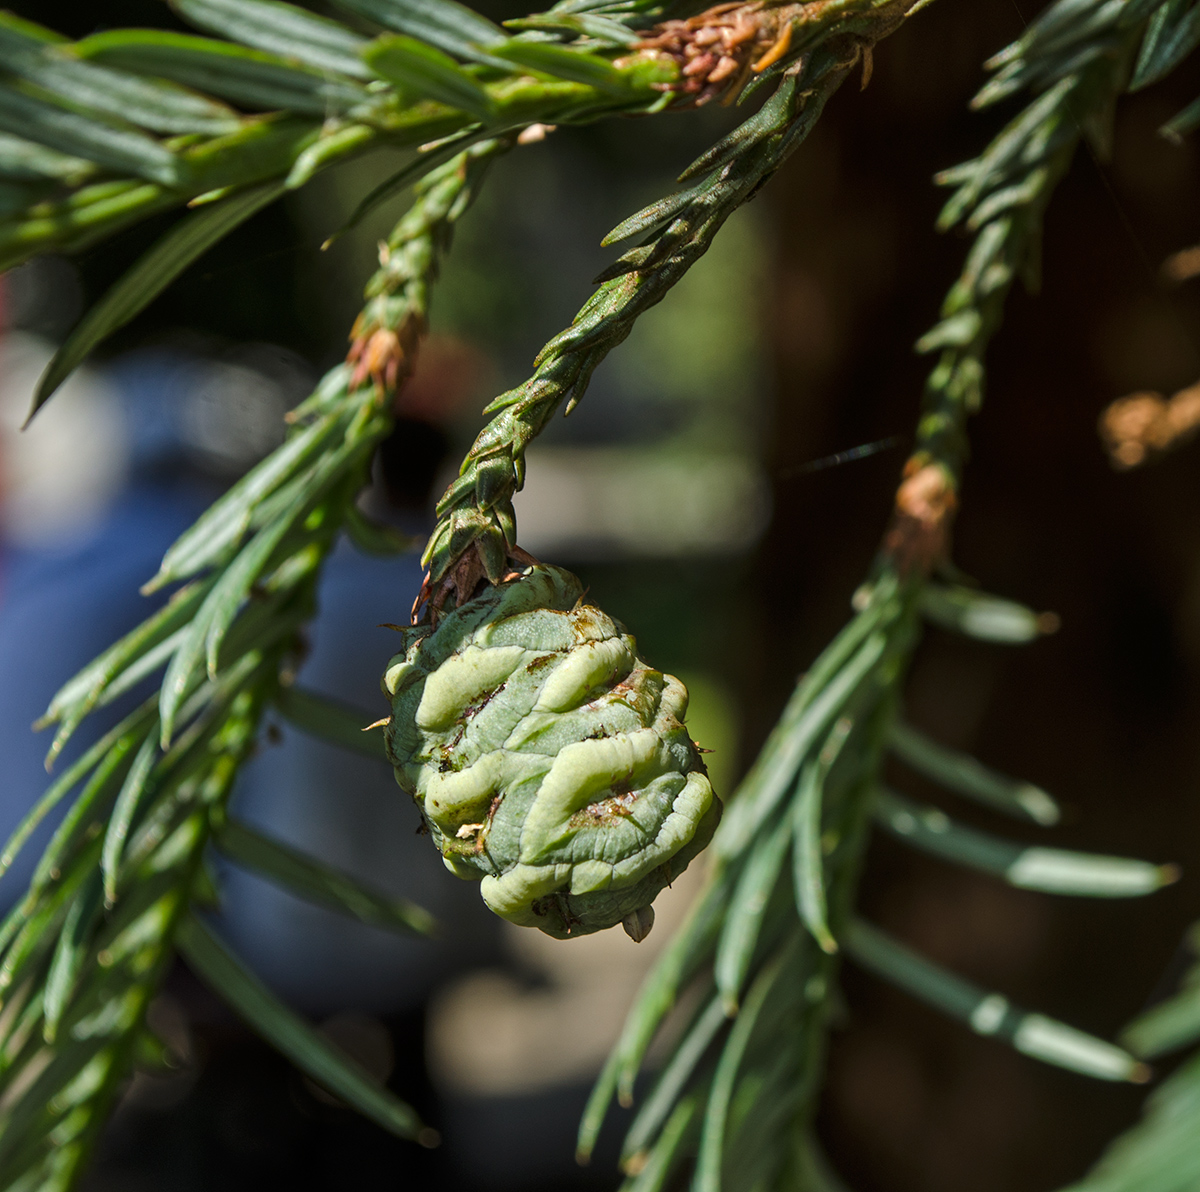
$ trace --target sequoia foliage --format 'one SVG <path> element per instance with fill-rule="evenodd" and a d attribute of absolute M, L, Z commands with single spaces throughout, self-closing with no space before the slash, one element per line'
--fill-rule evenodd
<path fill-rule="evenodd" d="M 343 534 L 370 552 L 412 546 L 358 507 L 376 447 L 394 426 L 395 398 L 415 369 L 439 267 L 494 161 L 552 126 L 629 116 L 682 120 L 707 101 L 744 105 L 745 119 L 683 171 L 678 189 L 621 222 L 605 243 L 635 242 L 608 267 L 573 322 L 541 349 L 529 378 L 488 405 L 486 423 L 437 507 L 437 525 L 424 548 L 425 582 L 397 658 L 379 663 L 392 708 L 385 745 L 451 870 L 481 879 L 485 900 L 503 916 L 568 937 L 624 921 L 636 939 L 649 929 L 652 897 L 709 842 L 705 887 L 649 977 L 597 1086 L 580 1131 L 579 1156 L 588 1158 L 612 1098 L 640 1101 L 623 1149 L 627 1192 L 655 1192 L 686 1179 L 697 1192 L 835 1187 L 812 1136 L 842 956 L 1026 1055 L 1104 1080 L 1145 1082 L 1146 1058 L 1200 1042 L 1198 974 L 1112 1044 L 946 972 L 854 913 L 865 843 L 872 828 L 1025 889 L 1098 898 L 1150 894 L 1176 874 L 1144 861 L 1027 847 L 981 833 L 881 785 L 889 753 L 956 795 L 1048 829 L 1059 819 L 1055 799 L 918 733 L 898 716 L 907 669 L 926 621 L 1000 646 L 1035 642 L 1048 623 L 1029 609 L 963 584 L 949 561 L 971 418 L 984 401 L 987 355 L 1014 283 L 1036 284 L 1044 211 L 1082 141 L 1102 156 L 1121 95 L 1157 83 L 1200 44 L 1197 0 L 1057 0 L 994 60 L 975 106 L 1008 105 L 1012 117 L 978 155 L 936 179 L 949 193 L 939 227 L 962 229 L 969 248 L 937 322 L 917 346 L 931 361 L 914 442 L 874 564 L 853 596 L 853 617 L 806 671 L 740 788 L 714 796 L 687 728 L 683 686 L 641 660 L 627 631 L 584 601 L 577 580 L 521 552 L 512 497 L 524 484 L 527 448 L 553 417 L 583 400 L 592 374 L 799 146 L 847 79 L 869 79 L 877 46 L 930 0 L 821 0 L 700 6 L 671 0 L 568 0 L 500 27 L 454 0 L 335 0 L 340 19 L 277 0 L 170 0 L 195 33 L 111 29 L 77 41 L 0 13 L 0 268 L 45 252 L 77 252 L 164 211 L 179 217 L 82 318 L 45 372 L 32 416 L 79 363 L 216 243 L 266 205 L 381 144 L 406 151 L 405 165 L 358 203 L 352 221 L 412 187 L 412 203 L 385 240 L 345 357 L 289 415 L 286 441 L 227 491 L 168 551 L 146 590 L 171 590 L 167 604 L 62 686 L 45 713 L 52 762 L 85 718 L 150 679 L 158 690 L 61 773 L 0 855 L 5 868 L 45 815 L 70 801 L 28 888 L 0 929 L 0 1187 L 49 1190 L 74 1186 L 128 1074 L 163 1055 L 145 1012 L 175 953 L 312 1078 L 397 1135 L 432 1142 L 418 1116 L 268 992 L 204 921 L 215 892 L 210 847 L 318 902 L 395 931 L 429 931 L 431 920 L 229 817 L 227 799 L 272 707 L 304 731 L 382 756 L 384 734 L 363 737 L 365 720 L 294 682 L 323 561 Z M 1200 1057 L 1152 1093 L 1143 1122 L 1117 1143 L 1078 1192 L 1183 1192 L 1200 1182 Z M 653 1076 L 638 1081 L 668 1015 L 671 1039 Z M 1200 123 L 1200 99 L 1166 126 L 1178 138 Z"/>

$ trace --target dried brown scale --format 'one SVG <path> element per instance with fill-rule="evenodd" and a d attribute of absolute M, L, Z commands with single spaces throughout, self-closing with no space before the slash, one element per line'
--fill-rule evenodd
<path fill-rule="evenodd" d="M 950 532 L 957 505 L 957 497 L 949 475 L 942 466 L 918 455 L 908 460 L 903 480 L 896 493 L 893 518 L 884 540 L 883 549 L 896 563 L 902 575 L 928 575 L 948 556 Z"/>
<path fill-rule="evenodd" d="M 475 594 L 483 583 L 487 582 L 487 570 L 476 544 L 472 543 L 438 584 L 434 585 L 428 571 L 412 607 L 411 623 L 416 625 L 424 615 L 436 626 L 450 598 L 455 597 L 451 608 L 460 607 Z M 513 578 L 518 569 L 537 564 L 538 560 L 518 546 L 512 545 L 508 551 L 508 558 L 519 566 L 501 577 L 501 582 Z"/>
<path fill-rule="evenodd" d="M 413 373 L 420 342 L 425 332 L 425 319 L 412 313 L 395 329 L 384 326 L 369 328 L 365 325 L 364 316 L 360 313 L 351 332 L 351 345 L 346 360 L 354 369 L 351 380 L 351 389 L 357 389 L 369 380 L 384 395 L 393 395 Z"/>

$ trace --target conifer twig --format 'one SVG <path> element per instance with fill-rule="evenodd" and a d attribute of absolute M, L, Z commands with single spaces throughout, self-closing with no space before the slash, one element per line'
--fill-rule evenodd
<path fill-rule="evenodd" d="M 753 0 L 743 5 L 731 52 L 707 65 L 670 50 L 672 24 L 704 25 L 705 17 L 654 26 L 671 5 L 635 0 L 598 16 L 579 15 L 577 0 L 566 0 L 547 13 L 511 23 L 515 36 L 459 5 L 424 4 L 415 17 L 409 6 L 345 1 L 344 6 L 387 28 L 372 41 L 298 8 L 252 0 L 233 6 L 214 0 L 179 0 L 178 15 L 227 42 L 154 30 L 108 30 L 71 44 L 26 22 L 0 17 L 0 65 L 16 74 L 0 81 L 0 178 L 22 197 L 0 217 L 0 268 L 9 268 L 40 252 L 80 250 L 128 226 L 187 204 L 221 203 L 249 188 L 272 182 L 294 190 L 318 172 L 381 146 L 414 150 L 418 156 L 368 201 L 389 197 L 473 142 L 539 123 L 584 123 L 609 116 L 686 108 L 744 85 L 755 62 L 761 72 L 838 31 L 872 30 L 918 0 L 823 0 L 768 6 Z M 214 94 L 181 97 L 160 79 L 209 88 Z M 27 80 L 48 92 L 46 100 L 30 98 L 23 88 Z M 64 121 L 62 110 L 83 103 L 92 110 Z M 684 65 L 703 68 L 684 76 Z"/>
<path fill-rule="evenodd" d="M 254 182 L 283 190 L 376 143 L 423 145 L 415 161 L 363 202 L 365 207 L 419 179 L 416 202 L 385 244 L 345 361 L 292 413 L 290 437 L 175 542 L 148 588 L 181 585 L 164 607 L 62 687 L 47 711 L 55 757 L 85 717 L 165 667 L 160 689 L 72 767 L 0 853 L 1 868 L 55 803 L 77 791 L 23 898 L 0 926 L 0 1186 L 59 1189 L 72 1185 L 146 1033 L 145 1009 L 181 939 L 199 968 L 267 1037 L 389 1129 L 430 1140 L 408 1108 L 372 1085 L 269 995 L 192 915 L 215 895 L 202 855 L 210 840 L 359 917 L 423 931 L 429 917 L 355 886 L 351 878 L 228 827 L 224 805 L 269 704 L 285 704 L 323 560 L 341 531 L 371 537 L 354 505 L 375 447 L 392 426 L 392 395 L 412 372 L 439 260 L 490 163 L 524 125 L 686 107 L 774 88 L 761 109 L 684 171 L 685 188 L 625 220 L 607 239 L 645 238 L 608 269 L 572 325 L 543 348 L 529 381 L 492 402 L 489 422 L 439 506 L 421 598 L 434 618 L 521 559 L 511 501 L 523 481 L 525 449 L 558 409 L 571 411 L 601 361 L 701 255 L 731 212 L 750 199 L 804 138 L 835 89 L 859 66 L 869 79 L 873 46 L 926 0 L 822 0 L 724 5 L 683 18 L 647 0 L 598 11 L 575 0 L 516 23 L 516 38 L 460 5 L 338 0 L 390 29 L 372 41 L 304 10 L 260 0 L 178 0 L 187 19 L 233 40 L 208 44 L 112 31 L 64 49 L 10 49 L 25 33 L 0 13 L 0 126 L 26 111 L 42 142 L 0 133 L 0 180 L 18 170 L 24 198 L 0 224 L 0 264 L 53 245 L 74 249 L 148 214 L 194 199 L 201 213 L 137 273 L 159 289 L 254 203 L 243 189 Z M 994 640 L 1030 640 L 1045 624 L 1026 609 L 934 588 L 929 578 L 946 559 L 967 451 L 966 422 L 982 401 L 984 356 L 1015 278 L 1034 280 L 1044 209 L 1082 134 L 1100 145 L 1138 49 L 1138 86 L 1177 62 L 1189 6 L 1169 0 L 1058 0 L 1001 56 L 979 104 L 1027 92 L 1033 97 L 980 157 L 942 176 L 956 190 L 941 219 L 975 233 L 965 268 L 921 350 L 939 353 L 889 529 L 851 621 L 803 677 L 714 839 L 710 881 L 645 986 L 594 1095 L 579 1140 L 586 1157 L 614 1092 L 627 1104 L 653 1037 L 687 983 L 696 989 L 695 1009 L 628 1134 L 623 1164 L 637 1192 L 662 1188 L 690 1157 L 696 1192 L 779 1189 L 822 1176 L 809 1140 L 841 945 L 923 997 L 962 1011 L 976 1030 L 1012 1039 L 1047 1061 L 1136 1080 L 1145 1070 L 1124 1052 L 1032 1014 L 1008 1023 L 1005 998 L 972 990 L 851 917 L 884 752 L 898 737 L 894 715 L 923 614 Z M 1045 793 L 976 771 L 935 746 L 909 752 L 981 796 L 1049 823 L 1055 806 Z M 152 80 L 192 55 L 234 63 L 216 96 L 179 93 Z M 136 131 L 80 112 L 82 87 L 123 121 L 132 87 L 147 100 Z M 949 844 L 1008 873 L 1018 864 L 1001 845 L 959 832 Z M 246 116 L 224 102 L 249 85 L 254 95 L 288 93 L 273 117 Z M 203 209 L 240 192 L 242 205 L 209 222 Z M 128 292 L 99 319 L 103 326 L 128 313 Z M 1147 866 L 1119 869 L 1149 885 Z"/>
<path fill-rule="evenodd" d="M 967 448 L 966 423 L 982 402 L 985 349 L 1000 325 L 1005 298 L 1018 274 L 1035 279 L 1042 217 L 1053 186 L 1065 171 L 1083 129 L 1101 133 L 1126 79 L 1128 58 L 1144 26 L 1148 6 L 1118 5 L 1058 0 L 1022 40 L 995 61 L 1003 69 L 984 100 L 1030 86 L 1035 96 L 980 157 L 941 176 L 958 188 L 942 216 L 942 228 L 964 222 L 975 235 L 962 273 L 945 301 L 941 322 L 920 342 L 921 351 L 941 353 L 928 379 L 917 438 L 872 575 L 854 599 L 858 613 L 809 669 L 730 804 L 713 843 L 710 879 L 687 921 L 649 975 L 596 1089 L 580 1130 L 580 1156 L 587 1159 L 614 1092 L 627 1105 L 651 1041 L 685 985 L 699 986 L 702 995 L 629 1133 L 624 1156 L 628 1192 L 642 1189 L 640 1173 L 654 1171 L 654 1187 L 663 1187 L 688 1155 L 696 1157 L 693 1192 L 788 1186 L 794 1138 L 810 1136 L 839 944 L 849 930 L 868 823 L 908 661 L 918 638 L 923 592 L 934 569 L 945 560 Z M 1146 1070 L 1120 1049 L 1063 1028 L 1062 1036 L 1106 1062 L 1083 1069 L 1144 1080 Z M 1049 1062 L 1074 1066 L 1072 1046 L 1026 1048 Z M 694 1101 L 686 1134 L 670 1125 Z"/>
<path fill-rule="evenodd" d="M 423 181 L 414 204 L 388 239 L 346 362 L 336 368 L 292 415 L 290 440 L 243 479 L 172 546 L 152 587 L 190 579 L 167 606 L 64 686 L 52 702 L 45 720 L 61 726 L 51 754 L 59 750 L 84 716 L 128 685 L 128 678 L 168 664 L 160 695 L 133 714 L 70 776 L 79 793 L 47 849 L 28 892 L 0 928 L 0 1187 L 67 1188 L 78 1174 L 145 1033 L 145 1010 L 173 954 L 174 938 L 192 903 L 212 896 L 202 857 L 211 835 L 225 823 L 225 804 L 240 765 L 254 745 L 261 716 L 295 666 L 301 625 L 313 615 L 319 570 L 364 481 L 372 450 L 391 427 L 391 397 L 411 371 L 428 310 L 429 290 L 456 223 L 470 204 L 489 165 L 508 143 L 495 139 L 472 147 Z M 331 1072 L 337 1056 L 319 1039 L 306 1043 L 306 1026 L 261 990 L 253 996 L 255 1022 L 276 1016 L 291 1053 L 314 1071 Z M 337 1089 L 390 1129 L 421 1135 L 414 1113 L 385 1091 L 365 1087 L 351 1066 L 337 1076 Z M 369 890 L 355 900 L 351 879 L 338 876 L 338 895 L 348 905 L 377 905 Z M 420 908 L 405 908 L 412 925 L 430 922 Z M 241 976 L 234 1003 L 247 1001 Z"/>
<path fill-rule="evenodd" d="M 481 578 L 497 582 L 518 539 L 511 497 L 523 486 L 526 448 L 561 407 L 568 414 L 582 398 L 593 373 L 606 355 L 627 337 L 637 317 L 661 299 L 705 251 L 731 213 L 750 199 L 807 136 L 830 97 L 860 63 L 866 71 L 873 43 L 892 32 L 914 6 L 914 0 L 841 0 L 833 4 L 798 4 L 776 9 L 722 5 L 686 22 L 668 22 L 655 40 L 646 42 L 700 68 L 687 77 L 699 83 L 692 93 L 702 100 L 741 70 L 743 80 L 753 68 L 764 79 L 780 75 L 775 91 L 758 112 L 690 165 L 679 178 L 692 185 L 627 219 L 605 239 L 607 244 L 647 231 L 649 235 L 599 276 L 599 287 L 568 328 L 541 349 L 529 380 L 492 401 L 485 412 L 494 416 L 479 435 L 437 509 L 439 521 L 422 557 L 429 574 L 417 606 L 428 600 L 434 616 L 452 593 L 459 604 L 471 596 Z M 776 40 L 757 61 L 744 48 L 755 45 L 756 30 L 761 45 L 764 29 Z M 790 66 L 787 61 L 800 44 L 808 48 Z M 714 44 L 727 47 L 700 57 L 701 48 Z"/>

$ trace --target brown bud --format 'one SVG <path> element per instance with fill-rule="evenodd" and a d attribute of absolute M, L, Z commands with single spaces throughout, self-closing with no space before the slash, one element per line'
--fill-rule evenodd
<path fill-rule="evenodd" d="M 885 538 L 884 549 L 895 558 L 903 574 L 915 570 L 927 575 L 948 553 L 950 527 L 957 504 L 957 497 L 948 474 L 942 466 L 914 456 L 906 466 L 904 479 L 897 491 L 892 524 Z"/>

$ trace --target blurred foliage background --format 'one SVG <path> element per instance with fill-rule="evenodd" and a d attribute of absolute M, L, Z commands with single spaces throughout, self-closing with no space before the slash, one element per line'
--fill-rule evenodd
<path fill-rule="evenodd" d="M 720 235 L 713 250 L 599 371 L 584 403 L 530 452 L 529 485 L 516 504 L 525 547 L 577 571 L 603 608 L 633 627 L 646 653 L 692 688 L 691 724 L 725 792 L 757 749 L 800 672 L 839 626 L 884 525 L 924 376 L 912 349 L 960 265 L 961 243 L 931 231 L 941 199 L 931 175 L 977 151 L 1002 115 L 968 113 L 985 58 L 1018 35 L 1040 6 L 1028 0 L 942 0 L 883 45 L 867 90 L 843 89 L 790 165 Z M 1062 615 L 1062 631 L 1032 649 L 1008 653 L 929 630 L 908 687 L 908 718 L 936 737 L 1053 790 L 1074 813 L 1054 844 L 1182 862 L 1186 879 L 1148 904 L 1044 899 L 876 840 L 860 904 L 867 915 L 941 964 L 1108 1037 L 1151 997 L 1144 974 L 1168 973 L 1182 929 L 1196 916 L 1200 756 L 1195 744 L 1200 643 L 1200 485 L 1192 448 L 1136 473 L 1116 475 L 1101 454 L 1094 423 L 1108 401 L 1137 388 L 1172 392 L 1200 377 L 1200 282 L 1167 283 L 1160 262 L 1200 238 L 1200 169 L 1193 144 L 1169 145 L 1154 130 L 1195 94 L 1200 71 L 1192 62 L 1157 89 L 1124 100 L 1111 163 L 1080 155 L 1049 213 L 1042 293 L 1014 296 L 992 361 L 989 399 L 975 425 L 955 557 L 990 589 Z M 193 1058 L 180 1075 L 135 1083 L 116 1117 L 89 1189 L 400 1188 L 563 1190 L 611 1186 L 607 1156 L 585 1172 L 572 1164 L 573 1131 L 586 1091 L 644 970 L 689 894 L 683 881 L 642 949 L 606 936 L 560 945 L 498 929 L 449 893 L 449 936 L 431 952 L 330 937 L 345 929 L 234 881 L 229 912 L 264 974 L 444 1131 L 446 1146 L 431 1153 L 391 1139 L 306 1083 L 178 967 L 157 1012 Z M 719 107 L 667 120 L 561 131 L 502 161 L 463 229 L 435 299 L 432 336 L 386 463 L 392 491 L 414 527 L 430 524 L 430 497 L 478 430 L 483 403 L 524 376 L 538 346 L 571 317 L 608 258 L 598 241 L 625 214 L 668 189 L 673 175 L 735 118 Z M 1136 1114 L 1142 1093 L 1039 1066 L 846 968 L 845 1031 L 835 1033 L 821 1132 L 836 1168 L 859 1192 L 993 1192 L 1053 1188 L 1078 1175 Z M 317 249 L 361 192 L 390 171 L 385 153 L 334 172 L 240 227 L 106 347 L 113 386 L 150 350 L 225 368 L 202 383 L 229 394 L 233 368 L 284 407 L 338 357 L 394 202 L 323 254 Z M 391 847 L 418 822 L 386 774 L 319 765 L 333 818 L 260 777 L 260 811 L 295 839 L 384 880 L 417 846 Z M 52 341 L 170 221 L 150 221 L 72 262 L 37 262 L 5 280 L 8 327 Z M 27 0 L 14 10 L 78 37 L 109 25 L 175 27 L 167 7 L 152 0 Z M 419 577 L 412 558 L 393 574 L 344 572 L 330 607 L 373 584 L 403 620 Z M 197 489 L 210 493 L 248 463 L 212 432 L 241 407 L 219 402 Z M 810 469 L 813 460 L 899 435 L 896 447 L 841 466 Z M 436 864 L 411 870 L 409 881 L 449 883 Z M 389 999 L 388 973 L 424 973 Z M 245 448 L 259 431 L 241 422 L 226 437 Z M 516 13 L 492 2 L 478 6 L 497 20 Z M 679 515 L 657 524 L 649 509 L 670 506 Z"/>

